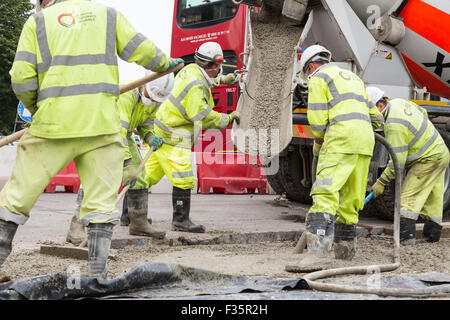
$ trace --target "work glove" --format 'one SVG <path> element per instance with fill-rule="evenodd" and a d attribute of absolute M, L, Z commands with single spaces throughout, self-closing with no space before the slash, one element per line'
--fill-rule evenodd
<path fill-rule="evenodd" d="M 383 194 L 384 193 L 385 185 L 385 184 L 378 179 L 375 184 L 371 187 L 371 189 L 373 192 L 373 197 L 375 198 Z"/>
<path fill-rule="evenodd" d="M 133 187 L 137 180 L 137 176 L 136 174 L 137 168 L 136 166 L 132 164 L 131 159 L 124 161 L 123 174 L 123 179 L 122 177 L 123 186 L 130 185 L 130 187 Z"/>
<path fill-rule="evenodd" d="M 177 59 L 170 58 L 169 61 L 169 66 L 167 70 L 169 70 L 177 66 L 178 64 L 183 63 L 184 63 L 184 60 L 181 58 L 175 58 Z"/>
<path fill-rule="evenodd" d="M 240 123 L 240 116 L 239 112 L 235 111 L 234 111 L 230 114 L 231 118 L 231 122 L 235 121 L 239 126 Z"/>
<path fill-rule="evenodd" d="M 221 77 L 220 82 L 221 84 L 230 85 L 235 85 L 239 80 L 239 76 L 234 74 L 235 73 L 230 73 L 226 75 Z"/>
<path fill-rule="evenodd" d="M 320 144 L 315 141 L 314 140 L 313 149 L 313 154 L 316 158 L 317 157 L 319 156 L 322 145 L 323 144 Z"/>
<path fill-rule="evenodd" d="M 128 149 L 130 152 L 132 159 L 134 159 L 136 161 L 140 161 L 142 158 L 139 150 L 135 140 L 135 135 L 133 134 L 131 134 L 127 136 L 128 144 Z"/>
<path fill-rule="evenodd" d="M 155 151 L 162 147 L 162 146 L 165 142 L 164 138 L 157 136 L 156 136 L 152 134 L 148 134 L 145 138 L 144 140 L 151 148 L 153 145 L 153 151 Z"/>

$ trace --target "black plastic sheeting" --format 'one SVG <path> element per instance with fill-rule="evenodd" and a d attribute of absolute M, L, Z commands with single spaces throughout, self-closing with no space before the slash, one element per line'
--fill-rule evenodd
<path fill-rule="evenodd" d="M 284 299 L 295 300 L 346 300 L 355 299 L 366 300 L 385 299 L 376 295 L 352 294 L 343 294 L 312 291 L 303 279 L 277 279 L 262 277 L 242 277 L 221 274 L 205 270 L 192 268 L 175 264 L 153 263 L 144 263 L 117 278 L 101 282 L 94 278 L 81 276 L 75 279 L 73 275 L 55 274 L 26 278 L 6 283 L 0 285 L 0 300 L 53 300 L 76 299 L 196 299 L 207 300 L 211 299 L 252 300 Z M 421 275 L 400 275 L 380 277 L 380 284 L 384 287 L 421 288 L 435 284 L 450 283 L 450 274 L 423 274 Z M 350 281 L 356 285 L 366 285 L 368 275 L 348 278 L 342 277 L 335 279 L 326 279 L 325 282 L 335 282 Z"/>

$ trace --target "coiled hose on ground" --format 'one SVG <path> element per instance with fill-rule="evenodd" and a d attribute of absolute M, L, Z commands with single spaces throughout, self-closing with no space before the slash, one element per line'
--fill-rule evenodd
<path fill-rule="evenodd" d="M 390 264 L 349 267 L 331 269 L 314 272 L 307 275 L 303 278 L 308 284 L 311 289 L 322 291 L 340 293 L 373 294 L 381 296 L 410 297 L 417 297 L 446 296 L 450 294 L 450 284 L 439 285 L 422 288 L 383 288 L 370 286 L 366 287 L 326 283 L 315 281 L 317 280 L 339 275 L 358 274 L 372 274 L 375 272 L 386 272 L 395 270 L 400 267 L 400 202 L 401 194 L 402 172 L 396 155 L 391 146 L 384 137 L 375 132 L 375 139 L 386 147 L 394 163 L 395 175 L 395 195 L 394 218 L 394 263 Z M 316 158 L 313 164 L 313 180 L 315 177 L 315 167 L 318 163 Z"/>

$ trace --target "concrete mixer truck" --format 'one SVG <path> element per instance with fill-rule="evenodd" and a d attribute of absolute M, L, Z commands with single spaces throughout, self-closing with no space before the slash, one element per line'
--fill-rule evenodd
<path fill-rule="evenodd" d="M 307 120 L 307 83 L 299 77 L 299 58 L 303 48 L 316 44 L 321 44 L 333 53 L 332 62 L 356 73 L 369 86 L 375 86 L 384 90 L 387 96 L 412 100 L 426 109 L 430 118 L 449 147 L 450 145 L 450 102 L 445 99 L 450 99 L 450 38 L 447 33 L 450 29 L 450 0 L 281 0 L 231 0 L 236 3 L 250 6 L 247 48 L 240 56 L 245 66 L 240 83 L 241 93 L 237 108 L 243 114 L 240 129 L 276 129 L 275 144 L 272 142 L 270 155 L 266 157 L 266 166 L 270 167 L 269 161 L 278 161 L 277 169 L 267 173 L 269 184 L 278 194 L 285 194 L 288 199 L 308 203 L 312 202 L 309 194 L 313 179 L 311 172 L 313 136 Z M 370 169 L 368 186 L 372 185 L 387 165 L 388 153 L 384 147 L 376 144 Z M 372 201 L 372 207 L 379 217 L 393 219 L 393 184 L 384 195 Z M 445 179 L 444 216 L 450 213 L 450 170 L 447 169 Z M 244 140 L 235 139 L 236 148 L 261 157 L 260 150 L 249 147 Z"/>

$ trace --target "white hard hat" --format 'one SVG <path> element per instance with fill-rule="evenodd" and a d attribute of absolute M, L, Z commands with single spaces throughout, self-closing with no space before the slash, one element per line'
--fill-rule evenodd
<path fill-rule="evenodd" d="M 150 98 L 157 102 L 162 102 L 167 99 L 174 86 L 174 76 L 173 72 L 145 84 L 145 87 Z M 150 71 L 146 71 L 146 76 L 155 73 Z"/>
<path fill-rule="evenodd" d="M 225 60 L 223 56 L 223 52 L 221 47 L 219 43 L 213 42 L 204 42 L 200 47 L 196 49 L 195 55 L 195 59 L 202 64 L 207 64 L 213 62 L 217 64 L 221 64 L 221 63 L 225 62 Z"/>
<path fill-rule="evenodd" d="M 368 94 L 370 101 L 374 104 L 375 104 L 381 99 L 382 99 L 385 94 L 382 90 L 376 87 L 367 87 L 366 90 Z"/>
<path fill-rule="evenodd" d="M 332 56 L 331 52 L 324 47 L 320 45 L 314 45 L 310 46 L 302 53 L 300 61 L 300 76 L 305 79 L 306 79 L 306 75 L 305 70 L 309 63 L 312 62 L 317 61 L 321 61 L 330 62 L 331 60 L 331 56 Z"/>

